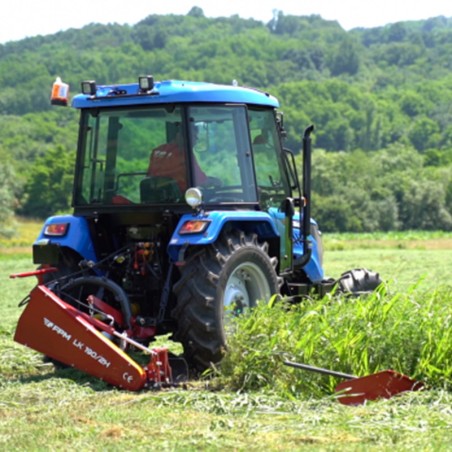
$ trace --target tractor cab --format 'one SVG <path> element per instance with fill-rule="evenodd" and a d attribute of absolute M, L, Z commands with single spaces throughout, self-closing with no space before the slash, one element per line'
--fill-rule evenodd
<path fill-rule="evenodd" d="M 202 194 L 202 202 L 206 208 L 213 206 L 266 210 L 270 207 L 279 207 L 285 198 L 291 195 L 288 174 L 284 165 L 282 147 L 274 108 L 241 104 L 180 103 L 99 108 L 93 101 L 93 108 L 82 108 L 74 200 L 75 210 L 98 209 L 110 209 L 120 206 L 135 209 L 161 209 L 162 205 L 172 206 L 176 209 L 186 205 L 184 197 L 187 189 L 191 187 L 199 187 Z"/>

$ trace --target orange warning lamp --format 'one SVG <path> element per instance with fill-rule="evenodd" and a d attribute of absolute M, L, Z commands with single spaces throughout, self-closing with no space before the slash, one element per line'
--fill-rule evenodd
<path fill-rule="evenodd" d="M 63 82 L 60 77 L 57 77 L 52 87 L 51 98 L 51 104 L 56 105 L 67 106 L 68 101 L 69 89 L 69 85 Z"/>

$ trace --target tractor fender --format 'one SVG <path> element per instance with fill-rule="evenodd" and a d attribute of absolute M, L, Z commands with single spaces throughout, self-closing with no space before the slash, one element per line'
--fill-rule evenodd
<path fill-rule="evenodd" d="M 308 238 L 310 242 L 311 250 L 310 257 L 307 263 L 303 267 L 303 269 L 310 281 L 314 283 L 318 283 L 322 281 L 324 277 L 323 264 L 323 247 L 317 223 L 311 218 L 310 222 L 311 226 L 311 233 Z M 294 265 L 297 266 L 297 260 L 301 259 L 304 253 L 304 248 L 300 231 L 299 222 L 295 220 L 293 233 L 294 241 L 293 253 L 294 255 Z"/>
<path fill-rule="evenodd" d="M 86 219 L 82 217 L 77 217 L 72 215 L 50 216 L 45 222 L 36 240 L 33 244 L 33 257 L 35 263 L 57 264 L 54 262 L 45 262 L 46 260 L 51 261 L 57 256 L 61 248 L 66 248 L 74 251 L 80 255 L 83 259 L 96 262 L 97 259 Z M 60 228 L 55 227 L 60 224 Z"/>
<path fill-rule="evenodd" d="M 214 243 L 218 238 L 225 225 L 233 223 L 235 227 L 246 232 L 254 232 L 258 235 L 259 239 L 267 240 L 279 236 L 273 219 L 267 212 L 257 211 L 216 211 L 212 212 L 200 212 L 196 214 L 186 214 L 181 217 L 168 245 L 168 254 L 173 262 L 178 262 L 180 259 L 180 254 L 187 246 L 196 245 L 206 245 Z M 192 225 L 196 222 L 202 222 L 200 224 L 203 229 L 199 232 L 187 232 L 187 224 Z"/>

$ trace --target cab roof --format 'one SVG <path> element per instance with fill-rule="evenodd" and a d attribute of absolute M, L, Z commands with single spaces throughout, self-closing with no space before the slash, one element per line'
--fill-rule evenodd
<path fill-rule="evenodd" d="M 140 91 L 139 83 L 118 85 L 102 85 L 96 86 L 95 95 L 78 94 L 72 99 L 72 106 L 76 108 L 89 108 L 123 106 L 140 105 L 153 105 L 173 103 L 231 103 L 259 105 L 277 108 L 279 104 L 278 100 L 271 95 L 253 88 L 242 87 L 234 85 L 222 85 L 204 82 L 170 80 L 159 82 L 155 82 L 152 90 L 145 92 Z"/>

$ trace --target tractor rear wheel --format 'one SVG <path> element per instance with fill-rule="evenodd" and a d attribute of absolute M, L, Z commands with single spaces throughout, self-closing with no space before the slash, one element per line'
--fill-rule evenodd
<path fill-rule="evenodd" d="M 357 296 L 373 292 L 382 282 L 382 281 L 378 273 L 365 269 L 353 269 L 342 274 L 338 281 L 339 292 Z"/>
<path fill-rule="evenodd" d="M 256 305 L 258 300 L 266 301 L 279 290 L 279 281 L 275 269 L 278 259 L 268 257 L 268 243 L 259 243 L 255 234 L 246 234 L 241 231 L 234 231 L 229 234 L 223 234 L 218 242 L 200 250 L 193 249 L 193 253 L 188 255 L 185 266 L 180 267 L 181 277 L 174 287 L 178 302 L 172 313 L 178 324 L 174 339 L 183 343 L 185 359 L 194 370 L 201 371 L 221 361 L 227 346 L 227 317 L 241 312 Z"/>

